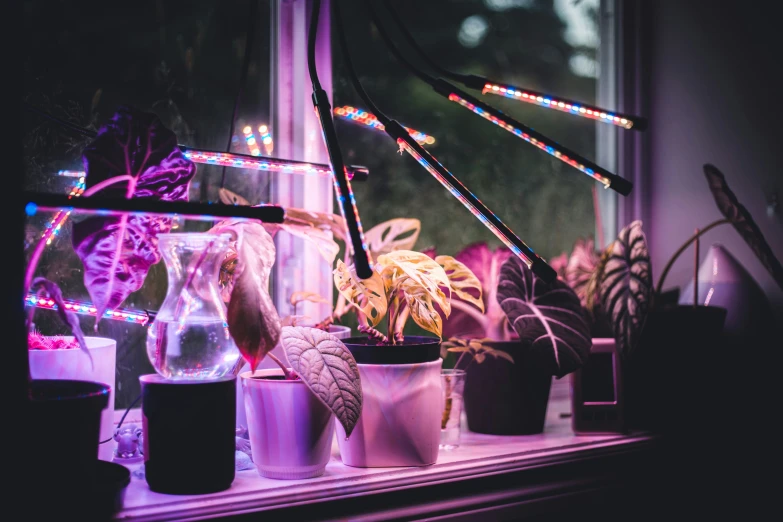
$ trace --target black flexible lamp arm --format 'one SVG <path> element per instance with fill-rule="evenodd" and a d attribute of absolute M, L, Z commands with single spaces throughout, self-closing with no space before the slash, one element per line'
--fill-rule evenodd
<path fill-rule="evenodd" d="M 369 253 L 364 241 L 363 233 L 356 203 L 347 175 L 332 118 L 332 110 L 327 94 L 322 88 L 319 81 L 315 61 L 315 45 L 321 0 L 313 0 L 308 38 L 308 66 L 313 88 L 312 100 L 320 123 L 332 170 L 336 196 L 341 213 L 346 222 L 353 254 L 354 266 L 358 277 L 365 279 L 371 277 L 373 273 Z"/>
<path fill-rule="evenodd" d="M 517 256 L 540 277 L 549 283 L 556 278 L 556 272 L 517 236 L 465 186 L 450 172 L 431 155 L 396 121 L 392 119 L 377 107 L 363 87 L 353 66 L 338 4 L 336 0 L 332 4 L 333 12 L 333 20 L 336 26 L 338 39 L 345 62 L 348 74 L 353 86 L 366 105 L 370 108 L 383 125 L 385 131 L 401 149 L 407 152 L 434 177 L 459 201 Z"/>
<path fill-rule="evenodd" d="M 631 182 L 606 170 L 544 135 L 521 123 L 498 110 L 479 100 L 446 81 L 440 78 L 436 78 L 426 73 L 408 61 L 395 45 L 386 31 L 371 2 L 365 2 L 374 23 L 386 46 L 399 62 L 406 66 L 410 71 L 432 87 L 434 91 L 450 101 L 455 102 L 508 131 L 527 142 L 589 176 L 603 184 L 605 188 L 610 188 L 623 195 L 628 195 L 631 191 L 633 186 Z"/>
<path fill-rule="evenodd" d="M 544 107 L 551 108 L 574 115 L 586 117 L 599 121 L 612 124 L 626 129 L 645 130 L 647 126 L 647 120 L 639 116 L 624 114 L 558 96 L 554 96 L 523 87 L 514 86 L 473 74 L 460 74 L 444 68 L 429 57 L 417 43 L 403 23 L 398 14 L 389 0 L 383 0 L 386 8 L 405 39 L 418 56 L 435 71 L 442 76 L 460 83 L 468 88 L 482 91 L 482 94 L 494 94 Z"/>

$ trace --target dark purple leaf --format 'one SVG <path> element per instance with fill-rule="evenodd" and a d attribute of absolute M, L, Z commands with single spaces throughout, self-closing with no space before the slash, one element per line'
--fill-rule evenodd
<path fill-rule="evenodd" d="M 632 353 L 637 344 L 640 332 L 646 318 L 652 293 L 652 279 L 651 266 L 647 244 L 641 221 L 637 220 L 622 229 L 618 237 L 608 249 L 608 257 L 599 285 L 600 300 L 602 309 L 611 319 L 613 332 L 622 354 L 627 357 Z"/>
<path fill-rule="evenodd" d="M 748 211 L 738 200 L 727 184 L 724 176 L 717 168 L 710 164 L 705 164 L 704 171 L 710 189 L 720 211 L 733 225 L 739 234 L 748 245 L 779 286 L 783 290 L 783 267 L 774 254 L 759 228 Z"/>
<path fill-rule="evenodd" d="M 510 326 L 503 311 L 500 307 L 496 296 L 501 266 L 512 255 L 509 249 L 505 247 L 499 247 L 493 250 L 484 242 L 478 242 L 467 246 L 453 257 L 469 268 L 482 283 L 482 296 L 485 311 L 483 315 L 471 305 L 466 302 L 464 307 L 454 303 L 463 301 L 456 296 L 452 294 L 452 310 L 448 319 L 444 321 L 443 334 L 445 338 L 455 337 L 488 338 L 495 340 L 509 340 L 512 334 Z M 431 257 L 435 256 L 434 249 Z"/>
<path fill-rule="evenodd" d="M 76 314 L 66 309 L 64 299 L 61 291 L 58 285 L 51 281 L 43 277 L 34 278 L 30 289 L 38 295 L 42 292 L 46 292 L 49 298 L 53 300 L 57 307 L 57 313 L 62 322 L 70 328 L 73 336 L 77 340 L 80 347 L 88 356 L 92 364 L 92 358 L 88 348 Z M 36 307 L 32 305 L 28 311 L 27 322 L 27 331 L 30 332 Z"/>
<path fill-rule="evenodd" d="M 87 189 L 118 176 L 127 177 L 125 181 L 107 186 L 99 192 L 101 196 L 129 198 L 151 198 L 168 201 L 187 201 L 189 184 L 195 173 L 195 165 L 184 157 L 178 146 L 175 134 L 164 127 L 156 115 L 121 106 L 110 122 L 101 128 L 96 138 L 85 148 L 83 155 Z M 96 317 L 100 318 L 106 310 L 118 307 L 131 293 L 140 289 L 151 266 L 160 260 L 156 235 L 170 231 L 171 219 L 149 216 L 93 217 L 74 224 L 72 238 L 74 249 L 84 264 L 84 279 L 85 285 L 97 310 Z"/>
<path fill-rule="evenodd" d="M 497 299 L 522 343 L 529 345 L 533 353 L 538 352 L 542 361 L 549 361 L 548 365 L 553 375 L 559 378 L 576 370 L 585 364 L 592 344 L 589 328 L 579 299 L 571 288 L 563 281 L 556 279 L 548 284 L 538 277 L 522 262 L 516 257 L 510 257 L 501 267 L 499 284 L 497 290 Z"/>

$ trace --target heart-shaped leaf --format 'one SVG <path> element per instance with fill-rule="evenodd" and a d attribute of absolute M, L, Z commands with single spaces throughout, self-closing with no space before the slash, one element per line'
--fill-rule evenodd
<path fill-rule="evenodd" d="M 229 331 L 235 343 L 253 371 L 268 352 L 274 348 L 279 339 L 281 328 L 281 321 L 273 302 L 268 292 L 270 271 L 275 261 L 275 246 L 271 237 L 259 222 L 240 220 L 227 220 L 217 224 L 208 232 L 217 234 L 228 233 L 232 235 L 232 241 L 224 264 L 235 263 L 230 281 L 226 281 L 226 290 L 230 292 L 227 319 Z"/>
<path fill-rule="evenodd" d="M 705 164 L 703 169 L 713 196 L 720 211 L 732 224 L 739 234 L 748 245 L 779 286 L 783 290 L 783 267 L 776 257 L 761 231 L 746 208 L 741 204 L 726 182 L 724 175 L 714 166 L 710 164 Z"/>
<path fill-rule="evenodd" d="M 365 240 L 373 258 L 386 254 L 395 250 L 411 250 L 417 241 L 421 227 L 421 223 L 419 219 L 397 218 L 384 222 L 373 227 L 364 234 Z"/>
<path fill-rule="evenodd" d="M 169 201 L 187 201 L 189 184 L 196 171 L 195 165 L 184 156 L 178 146 L 175 134 L 163 126 L 156 115 L 121 106 L 111 120 L 100 129 L 96 138 L 83 150 L 83 161 L 86 174 L 86 186 L 88 190 L 99 184 L 106 184 L 105 188 L 97 192 L 103 197 L 146 198 Z M 171 230 L 171 219 L 152 216 L 125 216 L 119 217 L 91 217 L 73 225 L 72 241 L 75 251 L 84 264 L 84 281 L 96 310 L 95 328 L 106 310 L 120 306 L 127 297 L 141 287 L 151 266 L 160 260 L 156 235 Z M 123 183 L 111 184 L 111 178 L 123 178 Z"/>
<path fill-rule="evenodd" d="M 350 352 L 339 339 L 325 331 L 316 328 L 287 326 L 282 329 L 281 342 L 289 363 L 309 389 L 332 411 L 345 430 L 346 436 L 350 435 L 359 419 L 362 409 L 362 391 L 359 371 L 354 358 Z"/>
<path fill-rule="evenodd" d="M 592 344 L 588 325 L 578 298 L 572 289 L 563 281 L 556 279 L 548 284 L 538 277 L 522 262 L 516 257 L 510 257 L 501 268 L 498 290 L 498 300 L 522 343 L 530 345 L 531 350 L 543 354 L 542 361 L 550 360 L 549 367 L 553 375 L 559 378 L 578 369 L 585 364 Z"/>
<path fill-rule="evenodd" d="M 611 319 L 613 332 L 622 354 L 626 357 L 630 356 L 637 344 L 639 335 L 646 318 L 652 293 L 652 279 L 651 266 L 647 244 L 641 221 L 637 220 L 622 229 L 618 237 L 607 250 L 608 256 L 600 285 L 600 299 L 603 310 Z"/>
<path fill-rule="evenodd" d="M 367 279 L 359 279 L 353 268 L 338 260 L 336 267 L 333 272 L 335 285 L 341 295 L 345 297 L 350 304 L 358 309 L 368 320 L 372 326 L 377 326 L 386 314 L 388 304 L 383 281 L 378 273 L 374 271 L 371 277 Z"/>

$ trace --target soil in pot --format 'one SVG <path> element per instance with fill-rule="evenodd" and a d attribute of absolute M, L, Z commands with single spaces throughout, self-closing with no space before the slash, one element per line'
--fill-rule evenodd
<path fill-rule="evenodd" d="M 543 361 L 523 343 L 512 342 L 490 342 L 484 343 L 495 349 L 509 353 L 515 361 L 513 364 L 501 358 L 488 356 L 480 363 L 471 361 L 467 356 L 461 366 L 467 371 L 464 393 L 464 405 L 467 419 L 468 429 L 473 432 L 498 435 L 524 435 L 542 433 L 544 428 L 552 377 Z"/>
<path fill-rule="evenodd" d="M 365 337 L 353 337 L 344 339 L 343 343 L 351 352 L 358 364 L 409 364 L 431 362 L 440 358 L 440 339 L 426 336 L 406 336 L 402 344 L 392 345 L 379 345 L 376 340 Z"/>
<path fill-rule="evenodd" d="M 705 428 L 715 420 L 711 413 L 717 413 L 721 401 L 716 393 L 720 388 L 731 385 L 731 375 L 722 375 L 731 371 L 722 334 L 727 311 L 723 308 L 710 306 L 675 305 L 660 308 L 648 314 L 638 346 L 625 363 L 625 383 L 626 415 L 630 428 L 662 432 L 685 431 L 695 428 Z"/>

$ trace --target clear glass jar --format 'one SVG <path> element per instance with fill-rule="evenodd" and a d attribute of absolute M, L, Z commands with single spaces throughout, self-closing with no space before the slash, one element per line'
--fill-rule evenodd
<path fill-rule="evenodd" d="M 221 298 L 218 286 L 220 268 L 230 241 L 230 236 L 202 233 L 170 233 L 158 235 L 159 248 L 167 269 L 168 287 L 166 298 L 147 332 L 147 354 L 154 368 L 162 377 L 169 379 L 207 380 L 220 378 L 233 371 L 240 361 L 240 353 L 229 333 L 227 320 L 226 307 Z"/>

